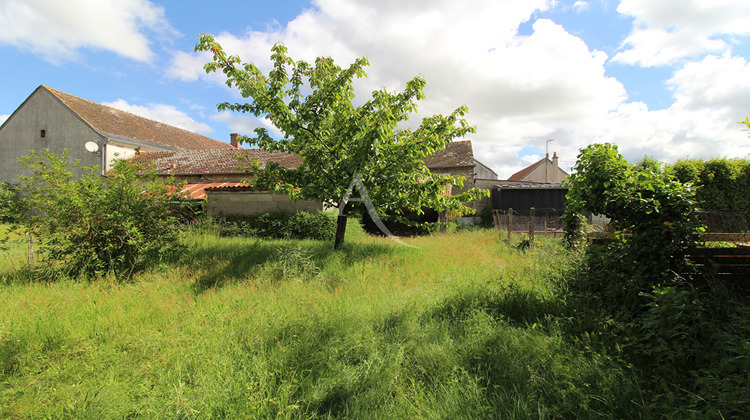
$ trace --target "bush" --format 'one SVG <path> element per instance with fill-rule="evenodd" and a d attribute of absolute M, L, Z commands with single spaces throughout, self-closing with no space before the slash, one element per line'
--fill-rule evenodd
<path fill-rule="evenodd" d="M 22 211 L 21 204 L 17 197 L 16 191 L 6 182 L 2 181 L 0 184 L 0 222 L 5 223 L 11 223 L 17 220 Z"/>
<path fill-rule="evenodd" d="M 31 176 L 20 176 L 25 205 L 32 211 L 25 214 L 21 222 L 38 240 L 42 253 L 53 268 L 71 276 L 111 273 L 118 277 L 124 277 L 158 262 L 178 249 L 177 235 L 179 231 L 178 219 L 174 215 L 175 204 L 181 200 L 174 192 L 174 187 L 158 182 L 154 171 L 140 176 L 141 167 L 125 160 L 117 160 L 107 176 L 98 175 L 99 169 L 84 167 L 82 176 L 77 181 L 68 166 L 67 151 L 58 156 L 46 149 L 40 155 L 33 151 L 19 160 L 21 164 L 31 172 Z"/>
<path fill-rule="evenodd" d="M 303 239 L 330 240 L 334 238 L 336 227 L 335 221 L 329 216 L 323 213 L 311 213 L 298 211 L 294 213 L 282 212 L 273 212 L 250 216 L 226 218 L 221 222 L 221 236 L 240 236 L 282 239 Z"/>

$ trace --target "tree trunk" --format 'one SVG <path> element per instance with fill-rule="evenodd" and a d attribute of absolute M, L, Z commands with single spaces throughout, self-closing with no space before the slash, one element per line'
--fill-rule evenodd
<path fill-rule="evenodd" d="M 347 215 L 343 214 L 340 214 L 337 219 L 337 228 L 335 236 L 334 249 L 339 251 L 343 247 L 346 228 L 347 226 Z"/>

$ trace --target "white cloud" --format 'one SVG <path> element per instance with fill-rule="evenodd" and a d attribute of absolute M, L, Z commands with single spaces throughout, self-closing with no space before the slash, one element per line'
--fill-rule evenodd
<path fill-rule="evenodd" d="M 160 35 L 174 33 L 165 17 L 163 8 L 147 0 L 124 0 L 112 1 L 90 0 L 5 0 L 0 3 L 0 42 L 13 45 L 20 49 L 28 50 L 54 63 L 77 58 L 79 49 L 86 48 L 109 51 L 133 60 L 145 62 L 151 61 L 154 55 L 147 34 L 156 34 Z"/>
<path fill-rule="evenodd" d="M 146 106 L 129 104 L 128 102 L 122 99 L 115 100 L 117 101 L 102 104 L 147 118 L 191 131 L 202 133 L 208 133 L 212 131 L 211 127 L 207 124 L 195 121 L 185 113 L 171 105 L 161 104 L 150 104 Z"/>
<path fill-rule="evenodd" d="M 578 13 L 584 12 L 590 8 L 590 4 L 586 1 L 578 0 L 579 1 L 575 1 L 572 7 Z"/>
<path fill-rule="evenodd" d="M 9 117 L 9 115 L 0 115 L 0 125 L 2 125 Z"/>
<path fill-rule="evenodd" d="M 311 60 L 318 56 L 331 56 L 340 65 L 345 66 L 359 56 L 367 56 L 372 65 L 367 69 L 368 78 L 357 83 L 358 96 L 368 98 L 374 89 L 400 90 L 414 75 L 423 74 L 427 80 L 427 100 L 419 105 L 420 115 L 449 112 L 463 103 L 470 108 L 466 119 L 477 128 L 477 133 L 466 137 L 473 142 L 476 157 L 504 178 L 539 159 L 538 155 L 519 157 L 520 150 L 531 147 L 544 151 L 546 139 L 553 138 L 549 151 L 559 153 L 561 166 L 567 170 L 573 166 L 579 149 L 593 142 L 616 142 L 628 159 L 638 159 L 645 154 L 669 161 L 686 156 L 743 156 L 750 152 L 749 139 L 735 122 L 744 119 L 750 108 L 747 80 L 748 63 L 730 53 L 705 58 L 699 62 L 683 64 L 669 82 L 675 101 L 670 108 L 651 112 L 644 103 L 629 102 L 623 84 L 604 73 L 609 57 L 603 52 L 590 49 L 584 41 L 550 19 L 532 21 L 532 35 L 520 36 L 517 28 L 537 11 L 552 8 L 554 3 L 544 0 L 521 2 L 511 0 L 491 2 L 479 0 L 464 2 L 445 0 L 426 2 L 335 0 L 317 0 L 315 9 L 307 10 L 285 26 L 239 34 L 219 33 L 217 39 L 227 51 L 268 71 L 270 46 L 283 41 L 293 58 Z M 202 68 L 209 56 L 192 53 L 178 53 L 168 74 L 178 79 L 223 84 L 222 74 L 206 75 Z M 271 125 L 247 115 L 220 113 L 214 119 L 248 135 L 255 127 Z M 634 14 L 634 1 L 624 0 L 622 7 Z M 694 17 L 694 2 L 685 7 L 687 15 Z M 728 27 L 737 35 L 742 29 L 731 23 Z M 662 22 L 649 14 L 649 22 Z M 663 19 L 675 19 L 666 14 Z"/>
<path fill-rule="evenodd" d="M 253 136 L 255 128 L 266 128 L 273 136 L 280 137 L 282 133 L 266 118 L 256 118 L 243 114 L 238 114 L 227 111 L 223 111 L 211 117 L 212 120 L 224 123 L 230 128 L 231 132 L 244 133 L 242 134 Z"/>
<path fill-rule="evenodd" d="M 627 64 L 637 64 L 645 67 L 669 65 L 685 58 L 694 57 L 709 53 L 718 54 L 731 50 L 732 37 L 750 36 L 750 3 L 745 0 L 692 0 L 677 2 L 670 0 L 622 0 L 617 10 L 622 14 L 632 16 L 634 20 L 634 29 L 625 40 L 613 60 Z"/>
<path fill-rule="evenodd" d="M 746 82 L 750 76 L 750 64 L 743 58 L 726 54 L 720 57 L 710 55 L 699 62 L 692 62 L 679 69 L 668 82 L 674 93 L 674 103 L 666 110 L 650 111 L 644 103 L 622 103 L 602 120 L 589 122 L 568 132 L 570 136 L 613 142 L 619 145 L 622 153 L 630 160 L 638 160 L 645 154 L 663 161 L 672 162 L 683 157 L 747 157 L 750 152 L 750 139 L 737 123 L 750 114 L 750 85 Z"/>

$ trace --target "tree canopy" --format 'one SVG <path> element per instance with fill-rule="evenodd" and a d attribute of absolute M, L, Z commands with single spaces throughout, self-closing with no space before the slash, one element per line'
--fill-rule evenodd
<path fill-rule="evenodd" d="M 475 131 L 463 118 L 468 109 L 462 105 L 448 115 L 434 115 L 423 119 L 417 129 L 404 128 L 404 123 L 417 109 L 417 101 L 424 99 L 425 78 L 418 76 L 407 82 L 403 92 L 373 91 L 371 99 L 358 106 L 354 104 L 354 79 L 366 76 L 364 69 L 369 63 L 365 57 L 357 59 L 346 68 L 338 67 L 331 58 L 319 57 L 312 63 L 290 58 L 284 45 L 276 44 L 271 49 L 272 69 L 265 75 L 255 63 L 243 63 L 238 56 L 227 54 L 211 35 L 201 35 L 195 50 L 211 52 L 214 58 L 203 67 L 208 72 L 220 71 L 225 73 L 227 86 L 237 88 L 243 97 L 253 99 L 248 103 L 220 103 L 218 109 L 247 113 L 266 119 L 281 132 L 280 138 L 274 138 L 265 127 L 256 128 L 252 136 L 241 136 L 239 141 L 271 151 L 280 151 L 297 155 L 303 162 L 298 168 L 290 169 L 274 164 L 254 168 L 256 185 L 274 192 L 287 194 L 293 199 L 319 200 L 341 209 L 335 248 L 342 246 L 347 213 L 351 207 L 346 204 L 354 182 L 360 182 L 365 188 L 376 213 L 382 217 L 398 217 L 406 212 L 421 213 L 425 207 L 440 211 L 453 210 L 463 214 L 471 211 L 466 203 L 485 194 L 484 190 L 473 189 L 458 195 L 445 194 L 447 185 L 462 186 L 464 180 L 460 177 L 430 174 L 423 159 L 445 148 L 453 139 Z"/>

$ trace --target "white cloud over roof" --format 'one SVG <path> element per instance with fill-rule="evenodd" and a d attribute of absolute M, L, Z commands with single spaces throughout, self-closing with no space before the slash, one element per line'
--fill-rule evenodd
<path fill-rule="evenodd" d="M 171 105 L 161 104 L 137 105 L 131 104 L 122 99 L 111 102 L 106 102 L 102 104 L 150 119 L 164 123 L 190 131 L 200 133 L 208 133 L 212 131 L 211 127 L 208 124 L 196 121 L 182 111 Z"/>

